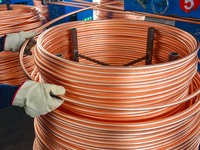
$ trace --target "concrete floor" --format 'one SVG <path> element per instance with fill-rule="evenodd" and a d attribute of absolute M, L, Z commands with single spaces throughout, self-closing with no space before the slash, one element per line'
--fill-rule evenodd
<path fill-rule="evenodd" d="M 30 117 L 25 113 L 23 108 L 13 106 L 9 106 L 9 107 L 0 110 L 0 150 L 32 150 L 32 147 L 35 135 L 34 134 L 33 122 L 33 118 Z"/>

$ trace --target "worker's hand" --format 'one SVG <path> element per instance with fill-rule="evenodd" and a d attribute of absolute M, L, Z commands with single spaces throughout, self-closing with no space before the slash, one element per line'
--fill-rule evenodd
<path fill-rule="evenodd" d="M 5 51 L 10 51 L 14 52 L 19 51 L 23 43 L 24 43 L 26 39 L 32 38 L 37 34 L 33 31 L 28 31 L 26 32 L 22 31 L 22 32 L 10 34 L 7 34 L 6 36 L 4 48 Z"/>
<path fill-rule="evenodd" d="M 36 43 L 35 39 L 33 37 L 29 42 L 25 48 L 24 54 L 29 55 L 31 55 L 32 54 L 31 49 Z"/>
<path fill-rule="evenodd" d="M 40 115 L 43 115 L 59 107 L 64 101 L 58 98 L 56 98 L 56 96 L 65 94 L 65 89 L 64 87 L 51 84 L 46 84 L 40 83 L 33 81 L 26 81 L 19 89 L 17 92 L 15 97 L 14 98 L 12 105 L 22 107 L 24 107 L 25 111 L 28 115 L 32 117 L 36 117 Z"/>

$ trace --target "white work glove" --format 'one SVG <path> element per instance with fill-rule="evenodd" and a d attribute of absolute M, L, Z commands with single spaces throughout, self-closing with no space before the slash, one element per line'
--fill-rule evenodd
<path fill-rule="evenodd" d="M 17 92 L 15 97 L 14 98 L 12 105 L 22 107 L 24 107 L 25 111 L 28 115 L 32 117 L 36 117 L 42 115 L 47 114 L 47 113 L 52 111 L 60 106 L 64 101 L 58 98 L 56 98 L 56 96 L 65 94 L 65 89 L 64 87 L 51 84 L 49 84 L 39 83 L 34 81 L 28 80 L 21 86 Z"/>
<path fill-rule="evenodd" d="M 7 34 L 6 36 L 4 48 L 5 51 L 10 51 L 14 52 L 19 51 L 23 43 L 24 43 L 26 39 L 32 38 L 37 34 L 33 31 L 28 31 L 26 32 L 22 31 L 22 32 L 10 34 Z"/>

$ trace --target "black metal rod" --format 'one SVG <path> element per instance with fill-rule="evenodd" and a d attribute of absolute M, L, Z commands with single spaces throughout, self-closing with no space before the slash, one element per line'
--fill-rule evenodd
<path fill-rule="evenodd" d="M 128 63 L 123 65 L 124 66 L 129 66 L 139 62 L 145 59 L 147 57 L 145 56 L 136 60 L 134 60 Z"/>
<path fill-rule="evenodd" d="M 55 56 L 62 58 L 63 58 L 63 54 L 55 54 Z"/>
<path fill-rule="evenodd" d="M 47 3 L 46 0 L 41 0 L 41 4 L 44 5 L 48 4 Z"/>
<path fill-rule="evenodd" d="M 176 52 L 170 52 L 168 56 L 168 61 L 173 61 L 178 59 L 179 58 L 179 54 Z"/>
<path fill-rule="evenodd" d="M 152 58 L 153 50 L 154 40 L 154 36 L 155 28 L 151 27 L 149 28 L 148 29 L 147 41 L 146 54 L 146 58 L 145 65 L 149 65 L 152 64 Z"/>
<path fill-rule="evenodd" d="M 68 30 L 70 31 L 70 36 L 71 46 L 70 44 L 71 48 L 70 46 L 72 56 L 71 60 L 76 61 L 74 62 L 79 62 L 78 53 L 78 47 L 77 36 L 77 32 L 76 28 L 72 28 Z"/>
<path fill-rule="evenodd" d="M 146 6 L 144 1 L 140 0 L 136 0 L 145 11 L 147 7 Z"/>
<path fill-rule="evenodd" d="M 95 59 L 93 59 L 84 55 L 80 54 L 78 54 L 79 57 L 93 62 L 99 64 L 103 66 L 109 66 L 111 65 L 97 60 Z"/>
<path fill-rule="evenodd" d="M 13 10 L 11 6 L 10 7 L 10 3 L 6 3 L 7 10 Z"/>

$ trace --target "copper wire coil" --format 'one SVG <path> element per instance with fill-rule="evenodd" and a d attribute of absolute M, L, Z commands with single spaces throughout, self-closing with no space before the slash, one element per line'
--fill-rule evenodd
<path fill-rule="evenodd" d="M 199 95 L 195 100 L 191 100 L 190 104 L 186 104 L 188 108 L 181 112 L 181 114 L 176 114 L 172 116 L 168 117 L 156 118 L 152 120 L 137 122 L 132 121 L 126 122 L 121 122 L 119 121 L 114 123 L 111 121 L 102 121 L 84 117 L 79 114 L 75 112 L 70 112 L 65 108 L 68 104 L 66 103 L 58 109 L 53 112 L 35 119 L 35 129 L 37 137 L 36 138 L 39 143 L 38 145 L 38 149 L 107 149 L 181 149 L 193 149 L 198 148 L 199 140 L 200 123 L 199 116 Z M 199 88 L 199 74 L 196 74 L 192 82 L 194 90 Z M 190 89 L 191 93 L 193 90 Z"/>
<path fill-rule="evenodd" d="M 0 55 L 0 68 L 1 66 L 0 75 L 0 83 L 15 85 L 19 85 L 24 82 L 27 78 L 22 70 L 20 66 L 19 55 L 19 53 L 5 52 L 1 52 Z M 24 58 L 24 62 L 28 72 L 32 72 L 35 66 L 34 59 L 33 61 L 33 56 L 25 56 Z"/>
<path fill-rule="evenodd" d="M 143 62 L 137 65 L 141 67 L 128 68 L 124 67 L 116 67 L 135 59 L 136 59 L 145 55 L 145 42 L 143 44 L 138 40 L 145 41 L 146 34 L 139 33 L 138 27 L 142 30 L 142 26 L 144 26 L 144 32 L 146 33 L 149 23 L 148 22 L 145 30 L 145 22 L 133 22 L 121 20 L 113 21 L 78 23 L 71 23 L 72 27 L 77 27 L 78 31 L 79 52 L 90 57 L 97 59 L 115 66 L 115 67 L 99 67 L 84 65 L 88 63 L 91 65 L 91 63 L 82 59 L 81 58 L 79 64 L 69 62 L 65 60 L 59 60 L 59 58 L 53 58 L 44 50 L 41 49 L 44 42 L 46 50 L 52 50 L 52 52 L 62 53 L 67 60 L 70 56 L 69 51 L 69 45 L 67 41 L 66 35 L 68 31 L 64 32 L 64 25 L 59 26 L 55 29 L 50 29 L 46 36 L 41 36 L 38 40 L 38 45 L 35 56 L 35 60 L 44 81 L 51 83 L 52 82 L 66 86 L 68 90 L 68 98 L 72 106 L 67 109 L 74 109 L 86 116 L 91 113 L 96 116 L 105 118 L 107 116 L 109 120 L 110 114 L 113 114 L 112 119 L 129 119 L 134 117 L 135 112 L 133 108 L 141 108 L 140 117 L 145 117 L 147 114 L 153 117 L 173 110 L 177 110 L 177 106 L 171 108 L 167 110 L 159 107 L 170 103 L 169 99 L 173 98 L 173 102 L 175 102 L 186 96 L 188 91 L 188 87 L 197 69 L 197 58 L 196 54 L 198 47 L 197 43 L 192 46 L 180 46 L 180 51 L 176 46 L 176 52 L 180 53 L 180 57 L 183 57 L 182 62 L 171 65 L 163 62 L 167 62 L 167 55 L 172 49 L 160 46 L 167 41 L 170 46 L 170 38 L 172 42 L 172 34 L 159 32 L 159 26 L 158 29 L 159 38 L 154 41 L 160 42 L 159 49 L 159 55 L 155 56 L 152 63 L 162 63 L 164 65 L 157 65 L 149 67 L 141 66 Z M 183 45 L 182 43 L 189 41 L 189 36 L 183 36 L 180 33 L 180 44 L 176 40 L 177 45 Z M 155 109 L 161 109 L 154 112 L 152 112 L 145 109 L 146 105 Z M 134 32 L 130 33 L 130 29 L 126 31 L 126 26 L 122 26 L 123 23 L 132 28 Z M 91 33 L 93 27 L 95 27 L 95 34 L 98 34 L 98 37 Z M 118 26 L 123 29 L 118 30 L 117 35 L 115 31 Z M 59 67 L 59 71 L 58 72 L 53 69 Z M 58 44 L 58 48 L 55 43 L 64 43 L 62 44 Z M 94 108 L 88 111 L 88 107 Z M 90 43 L 86 42 L 89 37 Z M 190 57 L 187 61 L 185 56 Z M 46 45 L 46 41 L 49 41 L 48 45 Z M 128 48 L 123 48 L 125 44 Z M 196 50 L 192 52 L 190 48 Z M 122 118 L 122 114 L 127 116 Z M 43 37 L 43 41 L 41 41 L 41 37 Z M 97 111 L 103 109 L 105 111 Z M 158 53 L 155 50 L 155 55 Z M 191 55 L 186 56 L 191 52 Z M 62 62 L 66 65 L 61 65 Z M 137 55 L 130 55 L 131 53 Z M 54 51 L 58 49 L 60 51 Z M 116 52 L 124 50 L 122 52 Z M 79 101 L 76 101 L 78 97 Z M 161 37 L 166 37 L 162 39 Z M 96 42 L 98 38 L 98 43 Z M 191 41 L 192 43 L 196 41 Z M 110 52 L 107 51 L 108 48 Z"/>
<path fill-rule="evenodd" d="M 36 7 L 25 5 L 20 5 L 14 4 L 16 5 L 9 5 L 11 6 L 13 10 L 7 10 L 6 5 L 0 5 L 0 14 L 2 21 L 1 19 L 0 27 L 1 25 L 0 31 L 0 35 L 4 35 L 6 34 L 18 32 L 23 31 L 33 30 L 41 26 L 44 22 L 44 17 L 40 14 L 39 9 L 36 8 Z"/>
<path fill-rule="evenodd" d="M 4 35 L 18 32 L 23 31 L 29 31 L 34 30 L 41 26 L 44 22 L 44 18 L 36 7 L 24 5 L 18 5 L 14 4 L 16 5 L 10 5 L 12 8 L 12 10 L 7 10 L 6 5 L 0 5 L 0 14 L 1 18 L 0 29 L 0 35 Z M 24 82 L 27 78 L 21 68 L 19 58 L 19 53 L 16 53 L 4 51 L 0 53 L 0 64 L 1 68 L 0 73 L 0 83 L 15 85 L 19 85 Z M 35 66 L 34 59 L 33 61 L 33 56 L 25 56 L 24 58 L 24 62 L 28 72 L 32 72 Z"/>
<path fill-rule="evenodd" d="M 199 141 L 200 126 L 199 119 L 199 95 L 200 91 L 199 86 L 200 75 L 196 74 L 197 70 L 197 52 L 199 48 L 198 42 L 188 33 L 173 27 L 160 24 L 138 21 L 119 20 L 92 21 L 90 22 L 73 22 L 60 25 L 49 29 L 39 36 L 37 46 L 35 50 L 35 61 L 43 81 L 64 86 L 67 90 L 65 97 L 61 97 L 67 101 L 58 109 L 53 112 L 35 119 L 35 133 L 36 131 L 35 149 L 143 149 L 194 149 L 198 147 Z M 145 66 L 143 61 L 133 66 L 126 67 L 122 67 L 123 64 L 145 55 L 147 29 L 152 26 L 156 28 L 153 61 L 153 65 Z M 78 37 L 78 49 L 80 53 L 92 58 L 111 64 L 111 66 L 100 66 L 80 58 L 80 63 L 70 61 L 71 55 L 70 51 L 69 28 L 76 28 Z M 172 62 L 168 62 L 168 53 L 173 51 L 179 53 L 180 59 Z M 59 53 L 65 57 L 60 59 L 54 55 Z"/>

